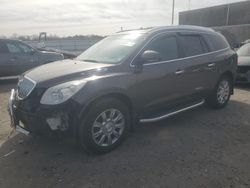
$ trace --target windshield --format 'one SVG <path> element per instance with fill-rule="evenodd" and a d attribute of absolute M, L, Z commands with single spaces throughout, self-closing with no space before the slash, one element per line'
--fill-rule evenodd
<path fill-rule="evenodd" d="M 106 38 L 97 43 L 85 51 L 76 58 L 77 60 L 86 61 L 97 63 L 99 62 L 102 63 L 112 64 L 116 64 L 120 63 L 123 59 L 129 56 L 139 43 L 139 41 L 141 41 L 143 33 L 136 32 L 132 32 L 130 33 L 113 35 Z"/>
<path fill-rule="evenodd" d="M 240 56 L 250 56 L 250 43 L 246 44 L 241 47 L 237 50 L 237 54 Z"/>

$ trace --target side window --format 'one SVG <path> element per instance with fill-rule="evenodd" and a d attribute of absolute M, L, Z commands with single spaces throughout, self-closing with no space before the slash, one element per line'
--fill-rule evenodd
<path fill-rule="evenodd" d="M 229 45 L 225 38 L 224 37 L 219 35 L 212 35 L 212 34 L 210 35 L 206 34 L 205 37 L 208 44 L 211 50 L 211 51 L 215 51 L 224 49 L 228 47 Z"/>
<path fill-rule="evenodd" d="M 182 35 L 178 38 L 180 38 L 180 42 L 181 42 L 185 58 L 186 57 L 193 56 L 202 54 L 207 52 L 206 48 L 203 47 L 207 47 L 204 45 L 206 45 L 202 39 L 199 35 Z"/>
<path fill-rule="evenodd" d="M 178 49 L 176 37 L 172 36 L 164 36 L 155 39 L 149 43 L 145 50 L 152 50 L 157 52 L 161 54 L 162 58 L 161 62 L 162 61 L 164 61 L 176 59 L 178 58 Z"/>
<path fill-rule="evenodd" d="M 210 52 L 209 47 L 204 38 L 205 37 L 200 37 L 201 42 L 204 52 L 206 53 Z"/>
<path fill-rule="evenodd" d="M 25 53 L 29 53 L 32 52 L 33 49 L 27 45 L 20 43 L 18 43 L 18 47 L 22 49 L 21 50 Z"/>
<path fill-rule="evenodd" d="M 6 43 L 9 53 L 21 53 L 22 52 L 21 48 L 19 48 L 16 44 L 12 43 L 7 43 L 9 42 Z"/>
<path fill-rule="evenodd" d="M 0 40 L 0 54 L 7 53 L 8 53 L 8 49 L 5 43 L 6 42 L 1 42 Z"/>

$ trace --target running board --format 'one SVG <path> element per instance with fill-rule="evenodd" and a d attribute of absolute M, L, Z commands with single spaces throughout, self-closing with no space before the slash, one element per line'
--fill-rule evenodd
<path fill-rule="evenodd" d="M 182 112 L 185 111 L 189 110 L 202 105 L 206 102 L 205 101 L 204 99 L 200 102 L 195 104 L 184 108 L 170 113 L 168 113 L 164 115 L 158 117 L 147 119 L 140 119 L 140 122 L 143 123 L 147 123 L 159 121 L 163 119 L 167 118 Z"/>

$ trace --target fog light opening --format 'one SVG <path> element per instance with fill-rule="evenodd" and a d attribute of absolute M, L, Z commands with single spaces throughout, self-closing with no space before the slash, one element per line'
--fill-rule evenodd
<path fill-rule="evenodd" d="M 51 117 L 47 118 L 46 121 L 47 122 L 49 126 L 52 131 L 58 130 L 65 131 L 68 129 L 68 116 L 65 114 L 58 114 L 58 115 Z"/>

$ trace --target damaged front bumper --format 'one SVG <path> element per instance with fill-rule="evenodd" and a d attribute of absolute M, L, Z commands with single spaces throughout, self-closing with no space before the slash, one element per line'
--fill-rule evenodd
<path fill-rule="evenodd" d="M 15 116 L 14 111 L 15 106 L 14 106 L 13 102 L 15 97 L 15 90 L 13 89 L 12 88 L 11 93 L 8 103 L 8 110 L 10 117 L 10 126 L 18 132 L 22 133 L 26 135 L 29 135 L 30 132 L 23 127 L 20 123 Z"/>
<path fill-rule="evenodd" d="M 28 110 L 23 107 L 28 105 L 24 103 L 32 102 L 28 99 L 24 99 L 27 101 L 19 101 L 16 96 L 16 92 L 12 88 L 11 93 L 9 100 L 8 109 L 11 121 L 11 127 L 17 131 L 27 135 L 31 133 L 45 133 L 45 134 L 57 131 L 67 132 L 73 129 L 76 121 L 78 119 L 76 113 L 74 112 L 69 104 L 65 105 L 53 106 L 43 106 L 39 105 L 31 110 Z"/>

